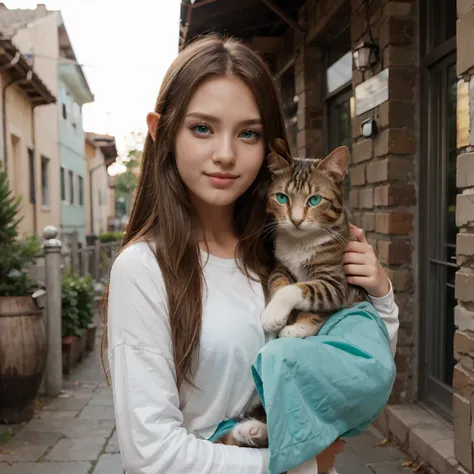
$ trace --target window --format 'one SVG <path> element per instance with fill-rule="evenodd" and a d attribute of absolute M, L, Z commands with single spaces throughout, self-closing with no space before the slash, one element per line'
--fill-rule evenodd
<path fill-rule="evenodd" d="M 79 205 L 83 206 L 84 204 L 84 181 L 82 176 L 78 176 L 78 180 L 79 196 Z"/>
<path fill-rule="evenodd" d="M 41 158 L 41 180 L 42 202 L 42 206 L 49 206 L 49 159 L 43 156 Z"/>
<path fill-rule="evenodd" d="M 455 299 L 456 249 L 456 237 L 458 230 L 456 226 L 456 169 L 457 149 L 456 142 L 457 128 L 456 119 L 458 79 L 456 72 L 456 3 L 449 0 L 441 0 L 435 4 L 425 0 L 421 5 L 423 13 L 422 17 L 427 20 L 424 33 L 420 38 L 427 38 L 422 64 L 422 82 L 425 86 L 422 92 L 421 147 L 420 159 L 423 171 L 420 184 L 420 213 L 422 220 L 420 239 L 423 244 L 420 248 L 420 274 L 424 276 L 420 281 L 420 317 L 423 322 L 421 335 L 423 351 L 421 355 L 421 397 L 448 419 L 452 417 L 453 372 L 455 363 L 453 347 L 455 328 L 454 317 Z"/>
<path fill-rule="evenodd" d="M 61 91 L 61 106 L 62 116 L 64 120 L 67 120 L 67 96 L 66 92 L 64 88 L 62 88 Z"/>
<path fill-rule="evenodd" d="M 35 164 L 34 159 L 35 155 L 34 152 L 35 151 L 28 147 L 29 174 L 29 198 L 31 203 L 34 204 L 36 203 L 35 182 Z"/>
<path fill-rule="evenodd" d="M 72 124 L 74 128 L 78 128 L 77 127 L 80 123 L 80 117 L 81 113 L 80 106 L 74 102 L 73 101 L 72 112 Z"/>
<path fill-rule="evenodd" d="M 60 169 L 60 189 L 61 201 L 66 201 L 66 185 L 65 170 L 62 166 Z"/>
<path fill-rule="evenodd" d="M 74 178 L 73 171 L 69 171 L 69 200 L 70 204 L 74 204 Z"/>

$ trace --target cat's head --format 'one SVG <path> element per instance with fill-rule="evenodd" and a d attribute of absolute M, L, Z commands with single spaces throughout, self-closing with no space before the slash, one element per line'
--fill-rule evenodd
<path fill-rule="evenodd" d="M 343 182 L 346 175 L 349 162 L 349 149 L 344 146 L 339 147 L 333 151 L 324 159 L 311 159 L 293 158 L 285 147 L 284 142 L 279 140 L 271 148 L 267 161 L 272 177 L 268 195 L 267 212 L 273 215 L 277 222 L 280 230 L 296 236 L 340 226 L 344 219 L 344 201 Z"/>

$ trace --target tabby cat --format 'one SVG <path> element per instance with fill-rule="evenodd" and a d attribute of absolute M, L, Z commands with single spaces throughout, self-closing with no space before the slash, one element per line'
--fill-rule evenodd
<path fill-rule="evenodd" d="M 343 266 L 343 253 L 351 237 L 348 217 L 344 205 L 343 183 L 349 163 L 349 150 L 343 146 L 336 149 L 324 159 L 310 159 L 292 158 L 283 141 L 278 139 L 266 159 L 272 176 L 268 196 L 267 212 L 274 218 L 276 226 L 275 251 L 277 266 L 270 276 L 268 283 L 269 302 L 261 316 L 263 328 L 270 333 L 278 333 L 278 337 L 294 337 L 303 338 L 316 335 L 329 316 L 334 312 L 365 300 L 367 295 L 364 289 L 348 284 Z M 240 423 L 230 432 L 216 441 L 219 443 L 260 448 L 269 446 L 265 412 L 261 404 L 254 407 L 240 419 Z"/>

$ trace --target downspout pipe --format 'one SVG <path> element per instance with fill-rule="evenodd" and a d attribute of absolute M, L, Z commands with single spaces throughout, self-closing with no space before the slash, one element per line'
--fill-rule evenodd
<path fill-rule="evenodd" d="M 3 142 L 3 150 L 4 172 L 8 177 L 8 167 L 7 144 L 7 130 L 6 97 L 7 89 L 12 85 L 20 81 L 11 81 L 2 87 L 2 108 Z M 19 62 L 21 57 L 21 53 L 17 52 L 14 56 L 9 63 L 0 68 L 0 72 L 8 69 L 12 67 Z"/>
<path fill-rule="evenodd" d="M 90 208 L 91 230 L 91 234 L 95 235 L 94 232 L 94 222 L 93 201 L 94 194 L 93 191 L 93 172 L 100 168 L 104 167 L 106 165 L 103 163 L 101 163 L 90 169 L 89 170 L 89 190 Z"/>
<path fill-rule="evenodd" d="M 33 161 L 34 165 L 33 166 L 34 176 L 33 174 L 34 189 L 33 204 L 32 202 L 33 208 L 33 224 L 34 234 L 38 236 L 38 212 L 37 199 L 36 176 L 36 148 L 35 125 L 35 109 L 40 104 L 32 104 L 32 116 L 31 120 L 32 134 Z"/>

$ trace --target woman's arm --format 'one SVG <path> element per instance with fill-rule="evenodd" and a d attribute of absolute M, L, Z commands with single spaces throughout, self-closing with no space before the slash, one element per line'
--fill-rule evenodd
<path fill-rule="evenodd" d="M 164 283 L 158 266 L 151 255 L 139 244 L 126 249 L 116 260 L 111 271 L 108 316 L 109 356 L 118 438 L 124 468 L 127 474 L 180 474 L 184 473 L 221 474 L 245 474 L 268 473 L 267 450 L 248 449 L 215 444 L 197 438 L 183 427 L 183 415 L 179 408 L 179 396 L 177 388 Z"/>
<path fill-rule="evenodd" d="M 395 355 L 397 343 L 399 324 L 399 309 L 395 302 L 392 284 L 380 263 L 372 247 L 368 242 L 366 238 L 363 230 L 351 225 L 351 231 L 358 241 L 353 241 L 348 244 L 344 257 L 344 267 L 348 283 L 360 286 L 368 292 L 370 300 L 386 325 L 390 338 L 392 353 Z"/>

